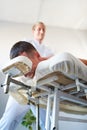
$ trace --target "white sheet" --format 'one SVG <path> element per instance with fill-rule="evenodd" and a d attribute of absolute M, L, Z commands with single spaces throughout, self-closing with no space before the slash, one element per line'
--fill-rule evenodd
<path fill-rule="evenodd" d="M 38 80 L 42 78 L 48 74 L 50 74 L 50 73 L 59 71 L 63 73 L 67 76 L 73 79 L 79 78 L 80 79 L 87 81 L 87 66 L 83 63 L 77 58 L 76 58 L 72 55 L 70 53 L 64 52 L 64 53 L 56 55 L 57 56 L 54 56 L 51 58 L 45 61 L 40 62 L 37 67 L 35 75 L 36 79 Z"/>

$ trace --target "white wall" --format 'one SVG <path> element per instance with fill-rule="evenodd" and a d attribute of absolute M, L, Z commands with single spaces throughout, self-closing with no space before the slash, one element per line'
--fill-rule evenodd
<path fill-rule="evenodd" d="M 46 42 L 50 47 L 51 45 L 51 49 L 52 47 L 56 52 L 57 53 L 65 51 L 67 51 L 75 55 L 75 56 L 82 57 L 86 58 L 87 56 L 87 48 L 86 50 L 87 46 L 87 31 L 81 31 L 75 30 L 77 31 L 73 30 L 60 28 L 48 28 L 46 38 L 47 41 Z"/>
<path fill-rule="evenodd" d="M 44 42 L 47 45 L 52 49 L 53 49 L 55 53 L 59 53 L 62 52 L 67 51 L 78 57 L 82 58 L 86 58 L 87 60 L 87 31 L 82 31 L 74 30 L 59 28 L 47 27 L 47 31 L 46 36 Z M 20 24 L 4 23 L 0 23 L 0 46 L 1 44 L 0 51 L 0 70 L 3 66 L 3 65 L 7 63 L 9 59 L 9 52 L 11 47 L 15 42 L 24 38 L 32 38 L 31 25 L 26 24 Z M 66 130 L 73 130 L 73 127 L 75 130 L 77 129 L 81 130 L 85 130 L 87 129 L 87 125 L 86 124 L 82 124 L 78 125 L 78 123 L 75 123 L 60 122 L 60 130 L 65 130 L 66 127 Z M 0 117 L 1 117 L 4 111 L 8 96 L 8 95 L 3 94 L 3 90 L 4 89 L 0 88 Z M 19 125 L 18 130 L 21 129 L 19 130 L 25 129 L 20 126 Z M 1 81 L 1 77 L 0 79 Z M 63 125 L 61 124 L 63 123 Z"/>

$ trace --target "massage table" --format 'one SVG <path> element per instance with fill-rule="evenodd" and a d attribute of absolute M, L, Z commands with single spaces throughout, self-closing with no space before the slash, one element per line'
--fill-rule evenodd
<path fill-rule="evenodd" d="M 8 93 L 12 95 L 19 103 L 24 104 L 28 104 L 32 103 L 36 106 L 37 110 L 36 121 L 36 130 L 38 130 L 39 120 L 39 107 L 42 107 L 46 109 L 46 121 L 45 126 L 46 130 L 57 130 L 59 129 L 58 120 L 75 121 L 87 123 L 87 120 L 78 119 L 74 118 L 62 117 L 59 116 L 59 111 L 63 111 L 68 113 L 81 114 L 87 114 L 87 66 L 80 61 L 80 60 L 76 58 L 72 55 L 66 52 L 65 53 L 59 54 L 39 63 L 35 72 L 35 75 L 32 79 L 24 76 L 26 74 L 31 70 L 32 66 L 32 64 L 31 60 L 24 56 L 19 56 L 9 61 L 2 69 L 3 72 L 6 76 L 5 81 L 2 86 L 4 86 L 4 93 Z"/>

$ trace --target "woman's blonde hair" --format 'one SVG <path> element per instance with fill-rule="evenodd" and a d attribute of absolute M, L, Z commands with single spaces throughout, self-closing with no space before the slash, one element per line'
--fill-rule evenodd
<path fill-rule="evenodd" d="M 40 21 L 38 22 L 37 22 L 32 26 L 32 30 L 34 30 L 38 24 L 39 26 L 40 24 L 44 26 L 45 30 L 46 28 L 46 27 L 44 23 Z"/>

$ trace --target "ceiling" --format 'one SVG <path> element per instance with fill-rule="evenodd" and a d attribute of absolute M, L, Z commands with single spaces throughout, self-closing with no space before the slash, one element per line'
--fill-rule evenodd
<path fill-rule="evenodd" d="M 5 21 L 10 22 L 23 23 L 32 24 L 36 22 L 37 21 L 41 21 L 45 22 L 45 24 L 49 26 L 62 27 L 67 28 L 80 29 L 87 30 L 87 0 L 0 0 L 0 20 L 1 22 Z"/>

